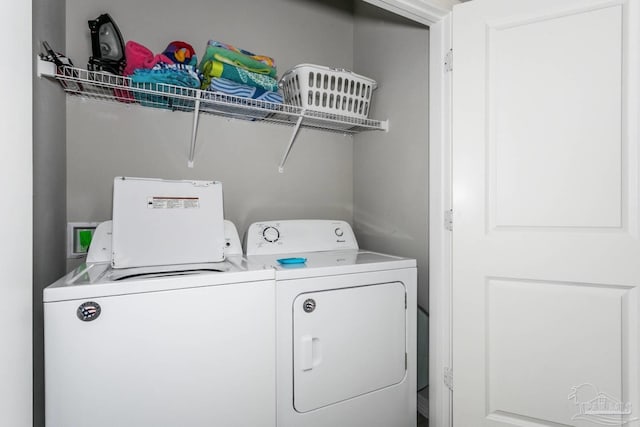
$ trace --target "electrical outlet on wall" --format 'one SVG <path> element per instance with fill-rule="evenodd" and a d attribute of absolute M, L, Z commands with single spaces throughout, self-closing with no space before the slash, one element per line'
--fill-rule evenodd
<path fill-rule="evenodd" d="M 67 226 L 67 258 L 78 258 L 86 256 L 94 232 L 99 222 L 69 222 Z"/>

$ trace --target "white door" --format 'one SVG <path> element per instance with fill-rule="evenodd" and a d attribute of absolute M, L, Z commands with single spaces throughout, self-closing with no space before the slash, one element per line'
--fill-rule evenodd
<path fill-rule="evenodd" d="M 640 416 L 639 379 L 640 240 L 638 155 L 640 87 L 640 0 L 476 0 L 453 8 L 453 197 L 454 219 L 453 244 L 453 418 L 455 427 L 637 425 Z"/>

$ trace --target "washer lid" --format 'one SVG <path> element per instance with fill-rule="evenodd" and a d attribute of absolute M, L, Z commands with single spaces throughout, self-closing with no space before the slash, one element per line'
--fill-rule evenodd
<path fill-rule="evenodd" d="M 249 265 L 243 256 L 230 256 L 226 261 L 217 263 L 184 264 L 120 269 L 113 269 L 109 263 L 103 263 L 83 264 L 45 289 L 43 293 L 43 302 L 48 302 L 109 296 L 179 289 L 191 287 L 211 286 L 274 279 L 274 270 L 258 265 Z"/>
<path fill-rule="evenodd" d="M 172 264 L 219 262 L 224 260 L 225 238 L 224 233 L 222 184 L 214 181 L 177 180 L 167 180 L 144 178 L 116 177 L 114 181 L 113 196 L 112 251 L 111 263 L 114 268 L 127 268 L 145 266 L 158 266 Z"/>

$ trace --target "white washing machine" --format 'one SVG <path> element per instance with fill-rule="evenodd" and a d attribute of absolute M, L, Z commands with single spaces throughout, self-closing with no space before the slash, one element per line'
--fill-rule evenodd
<path fill-rule="evenodd" d="M 70 427 L 88 425 L 95 427 L 258 426 L 271 427 L 275 426 L 275 339 L 274 270 L 248 267 L 234 227 L 226 222 L 227 257 L 225 262 L 112 270 L 109 261 L 111 241 L 107 224 L 92 245 L 91 262 L 80 267 L 44 290 L 46 427 Z"/>
<path fill-rule="evenodd" d="M 246 254 L 250 263 L 274 268 L 276 272 L 277 396 L 277 427 L 323 427 L 332 426 L 365 427 L 407 427 L 416 425 L 416 260 L 360 250 L 350 225 L 342 221 L 294 220 L 259 222 L 250 226 L 246 236 Z"/>

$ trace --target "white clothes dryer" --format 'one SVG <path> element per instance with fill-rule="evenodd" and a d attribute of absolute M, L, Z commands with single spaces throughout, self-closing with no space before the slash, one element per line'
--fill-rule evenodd
<path fill-rule="evenodd" d="M 276 269 L 277 397 L 277 427 L 315 427 L 338 426 L 361 427 L 407 427 L 416 425 L 416 260 L 359 250 L 352 228 L 344 221 L 304 220 L 258 222 L 251 225 L 246 236 L 246 254 L 250 263 Z"/>
<path fill-rule="evenodd" d="M 275 331 L 274 270 L 250 267 L 243 256 L 235 228 L 227 222 L 227 258 L 225 262 L 117 269 L 109 266 L 110 243 L 108 223 L 92 245 L 91 262 L 81 266 L 44 290 L 45 349 L 45 407 L 47 427 L 90 425 L 94 427 L 256 426 L 275 427 Z"/>

